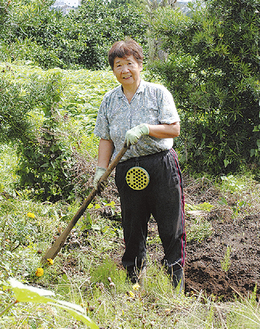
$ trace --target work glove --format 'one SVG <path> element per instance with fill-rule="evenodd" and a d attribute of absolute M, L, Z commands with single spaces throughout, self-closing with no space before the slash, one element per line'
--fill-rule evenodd
<path fill-rule="evenodd" d="M 97 165 L 96 170 L 93 181 L 93 185 L 96 190 L 98 186 L 98 182 L 99 180 L 106 171 L 106 168 L 101 167 L 98 166 Z M 105 185 L 104 183 L 102 184 L 101 185 L 99 189 L 99 193 L 100 192 L 104 189 Z"/>
<path fill-rule="evenodd" d="M 125 141 L 128 147 L 131 145 L 136 144 L 139 138 L 144 135 L 149 135 L 149 128 L 147 124 L 141 124 L 127 131 L 125 137 Z"/>

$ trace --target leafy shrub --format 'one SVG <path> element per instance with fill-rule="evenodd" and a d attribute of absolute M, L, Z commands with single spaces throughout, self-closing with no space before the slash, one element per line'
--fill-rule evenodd
<path fill-rule="evenodd" d="M 1 143 L 20 140 L 24 142 L 31 139 L 31 125 L 28 116 L 28 114 L 31 109 L 31 100 L 25 98 L 23 94 L 23 90 L 22 85 L 13 81 L 6 73 L 6 71 L 11 71 L 11 67 L 5 66 L 0 74 L 0 89 L 1 93 L 0 102 L 0 141 Z"/>
<path fill-rule="evenodd" d="M 260 121 L 259 90 L 259 40 L 258 36 L 260 24 L 259 14 L 257 10 L 259 6 L 256 1 L 220 1 L 210 0 L 203 6 L 195 5 L 189 17 L 176 10 L 160 9 L 157 13 L 157 17 L 153 23 L 154 30 L 157 36 L 162 42 L 164 49 L 168 54 L 168 59 L 164 62 L 155 62 L 153 68 L 154 72 L 159 73 L 166 83 L 173 94 L 180 112 L 182 121 L 182 133 L 176 144 L 181 156 L 181 162 L 194 171 L 207 171 L 215 174 L 235 171 L 250 163 L 259 164 L 259 147 L 260 143 L 259 128 Z"/>
<path fill-rule="evenodd" d="M 5 65 L 1 64 L 0 69 L 4 78 L 1 82 L 8 81 L 7 87 L 3 89 L 5 104 L 0 111 L 0 116 L 7 112 L 11 119 L 17 116 L 24 124 L 22 131 L 17 131 L 18 123 L 13 123 L 13 144 L 17 152 L 19 164 L 16 171 L 17 176 L 11 182 L 18 180 L 17 189 L 25 188 L 33 193 L 40 200 L 56 201 L 60 199 L 66 200 L 77 197 L 85 197 L 89 190 L 94 169 L 93 159 L 96 155 L 98 140 L 93 134 L 97 112 L 105 92 L 117 85 L 116 79 L 111 72 L 82 70 L 74 71 L 64 71 L 57 69 L 44 71 L 38 67 L 29 66 Z M 10 134 L 1 134 L 2 141 L 7 143 L 10 139 Z M 17 98 L 13 97 L 9 85 L 17 88 Z M 8 191 L 6 186 L 0 184 L 0 190 Z M 7 122 L 2 127 L 7 131 Z M 28 130 L 24 129 L 27 124 Z M 18 103 L 13 102 L 15 98 Z"/>
<path fill-rule="evenodd" d="M 62 81 L 63 76 L 61 72 L 57 70 L 48 72 L 46 79 L 38 78 L 35 76 L 31 76 L 32 81 L 29 87 L 29 97 L 34 99 L 34 106 L 39 106 L 44 113 L 45 117 L 43 124 L 39 131 L 35 135 L 35 140 L 25 143 L 20 144 L 18 151 L 21 156 L 18 166 L 17 173 L 20 177 L 20 185 L 32 190 L 35 196 L 42 200 L 56 201 L 62 198 L 67 198 L 73 195 L 73 182 L 74 175 L 71 169 L 75 162 L 70 149 L 70 145 L 64 142 L 60 137 L 61 135 L 58 130 L 58 125 L 60 118 L 57 114 L 57 107 L 62 95 Z"/>
<path fill-rule="evenodd" d="M 61 120 L 61 116 L 57 115 L 57 106 L 61 100 L 63 85 L 63 76 L 61 72 L 57 70 L 47 72 L 46 77 L 40 77 L 35 73 L 24 83 L 14 82 L 11 67 L 7 66 L 2 70 L 0 82 L 0 87 L 2 94 L 0 101 L 0 142 L 17 144 L 17 150 L 19 157 L 19 164 L 16 172 L 20 177 L 18 185 L 32 190 L 36 196 L 42 200 L 48 200 L 55 201 L 62 198 L 67 198 L 73 194 L 73 179 L 76 173 L 72 169 L 76 161 L 73 157 L 73 152 L 70 148 L 70 144 L 66 142 L 61 138 L 62 134 L 59 130 L 59 120 Z M 44 113 L 44 118 L 42 126 L 39 131 L 39 123 L 34 123 L 31 117 L 33 110 L 38 109 Z"/>
<path fill-rule="evenodd" d="M 77 68 L 102 69 L 108 67 L 107 53 L 113 42 L 126 37 L 124 36 L 131 36 L 141 43 L 145 44 L 145 33 L 147 25 L 144 13 L 134 5 L 120 6 L 115 9 L 111 8 L 109 4 L 101 0 L 87 1 L 82 2 L 81 6 L 76 10 L 72 10 L 69 14 L 64 16 L 61 12 L 51 9 L 50 6 L 54 1 L 50 0 L 46 1 L 37 0 L 24 2 L 19 0 L 16 0 L 11 7 L 9 16 L 12 17 L 13 24 L 8 25 L 5 16 L 1 16 L 4 24 L 5 33 L 0 34 L 0 39 L 2 42 L 2 51 L 0 54 L 0 60 L 10 61 L 29 60 L 43 68 Z"/>

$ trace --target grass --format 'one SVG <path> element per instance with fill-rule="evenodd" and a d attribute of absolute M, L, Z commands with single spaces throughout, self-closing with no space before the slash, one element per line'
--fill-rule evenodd
<path fill-rule="evenodd" d="M 144 288 L 139 288 L 126 281 L 126 273 L 113 259 L 112 255 L 119 260 L 121 256 L 120 247 L 123 243 L 123 234 L 121 226 L 116 222 L 101 216 L 97 206 L 87 210 L 74 228 L 61 251 L 54 260 L 54 264 L 44 268 L 44 276 L 38 277 L 34 273 L 41 264 L 41 256 L 51 245 L 58 234 L 62 232 L 78 209 L 80 205 L 77 201 L 69 203 L 63 202 L 52 203 L 35 201 L 30 198 L 30 190 L 15 191 L 14 185 L 17 179 L 14 173 L 17 162 L 15 148 L 7 145 L 0 145 L 0 152 L 0 313 L 10 306 L 8 310 L 0 316 L 0 328 L 11 329 L 39 329 L 86 328 L 86 324 L 53 304 L 20 302 L 13 304 L 16 298 L 8 280 L 14 278 L 25 284 L 50 290 L 55 293 L 56 299 L 83 307 L 85 315 L 92 319 L 100 328 L 195 328 L 199 329 L 210 328 L 260 328 L 259 304 L 254 293 L 247 298 L 243 297 L 231 303 L 218 302 L 213 296 L 207 298 L 201 291 L 196 295 L 179 295 L 173 290 L 168 277 L 160 265 L 148 258 L 148 268 Z M 69 126 L 63 128 L 68 134 L 68 140 L 72 145 L 80 138 L 82 155 L 87 149 L 90 157 L 95 157 L 97 150 L 97 140 L 86 132 L 93 124 L 96 112 L 105 91 L 115 84 L 114 79 L 109 72 L 89 72 L 85 70 L 64 71 L 66 85 L 61 112 L 69 110 L 72 115 Z M 219 201 L 231 211 L 235 218 L 249 211 L 252 206 L 255 212 L 259 206 L 259 187 L 250 175 L 238 176 L 225 176 L 215 187 L 222 192 L 223 198 Z M 196 240 L 201 241 L 212 234 L 211 224 L 203 214 L 210 211 L 214 205 L 205 202 L 198 205 L 189 204 L 187 210 L 199 212 L 200 216 L 190 217 L 187 232 L 188 241 Z M 32 67 L 14 66 L 13 71 L 19 82 L 32 73 L 45 74 L 41 69 Z M 158 235 L 154 234 L 147 243 L 160 243 Z M 41 120 L 41 114 L 36 112 L 34 119 Z M 102 84 L 102 88 L 98 88 L 102 81 L 109 81 L 108 85 Z M 97 198 L 94 203 L 99 205 L 101 199 Z M 228 202 L 232 195 L 232 203 Z"/>
<path fill-rule="evenodd" d="M 143 289 L 134 290 L 133 286 L 126 281 L 126 275 L 124 270 L 117 267 L 115 263 L 108 255 L 117 253 L 118 243 L 122 243 L 122 230 L 117 223 L 101 217 L 95 209 L 89 209 L 89 215 L 85 214 L 76 226 L 63 249 L 55 259 L 53 265 L 46 268 L 43 277 L 37 278 L 34 271 L 39 267 L 42 254 L 52 243 L 58 231 L 62 231 L 78 208 L 78 204 L 52 203 L 40 203 L 29 199 L 24 192 L 7 198 L 1 194 L 0 207 L 0 238 L 1 258 L 0 263 L 1 305 L 0 312 L 14 301 L 13 291 L 8 288 L 8 280 L 11 276 L 24 283 L 43 288 L 53 291 L 58 299 L 80 305 L 84 308 L 85 314 L 89 317 L 101 328 L 256 328 L 260 326 L 259 311 L 259 306 L 254 296 L 240 299 L 232 303 L 215 302 L 214 297 L 210 298 L 205 297 L 202 292 L 192 296 L 177 295 L 173 290 L 166 274 L 159 265 L 148 260 L 148 268 L 147 275 Z M 62 310 L 49 304 L 17 303 L 8 310 L 0 319 L 0 328 L 84 328 L 87 326 Z M 15 164 L 12 151 L 5 147 L 1 152 L 2 157 L 1 174 L 4 184 L 4 189 L 11 191 L 14 178 L 8 174 Z M 190 229 L 189 234 L 195 234 L 195 226 Z M 28 213 L 33 213 L 35 217 L 28 217 Z M 204 224 L 204 230 L 208 231 Z"/>

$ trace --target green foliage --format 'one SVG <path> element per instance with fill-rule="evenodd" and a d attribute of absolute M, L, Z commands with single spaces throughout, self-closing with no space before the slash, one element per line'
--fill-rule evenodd
<path fill-rule="evenodd" d="M 200 6 L 199 2 L 194 5 L 190 16 L 185 16 L 179 10 L 159 9 L 153 23 L 154 31 L 163 44 L 163 48 L 168 54 L 168 59 L 164 62 L 155 62 L 153 68 L 154 72 L 159 73 L 173 94 L 181 115 L 182 125 L 182 133 L 176 144 L 179 151 L 182 164 L 186 164 L 191 170 L 215 173 L 223 173 L 237 170 L 250 163 L 259 163 L 259 128 L 260 121 L 259 90 L 259 34 L 260 22 L 258 1 L 223 1 L 208 0 L 204 6 Z"/>
<path fill-rule="evenodd" d="M 10 23 L 10 3 L 12 2 L 4 0 L 0 0 L 0 38 L 6 31 L 8 23 L 9 25 Z"/>
<path fill-rule="evenodd" d="M 145 17 L 139 9 L 133 5 L 129 5 L 126 7 L 120 6 L 112 10 L 108 4 L 101 0 L 96 0 L 94 1 L 86 1 L 80 6 L 78 10 L 71 13 L 68 23 L 70 27 L 68 31 L 68 39 L 71 41 L 69 45 L 70 49 L 69 53 L 74 54 L 75 58 L 72 61 L 89 69 L 94 68 L 98 68 L 99 69 L 107 67 L 107 53 L 113 42 L 123 39 L 127 36 L 130 36 L 134 38 L 139 42 L 144 43 L 144 36 L 146 29 Z"/>
<path fill-rule="evenodd" d="M 0 56 L 0 60 L 8 61 L 29 60 L 38 65 L 44 68 L 52 68 L 56 67 L 65 68 L 78 68 L 99 69 L 108 67 L 107 53 L 113 42 L 123 39 L 127 36 L 131 36 L 141 43 L 145 43 L 144 37 L 147 24 L 145 21 L 145 17 L 141 10 L 133 4 L 126 6 L 120 6 L 113 9 L 108 3 L 101 0 L 87 1 L 82 2 L 82 4 L 77 10 L 73 10 L 67 15 L 63 16 L 60 11 L 50 10 L 50 6 L 54 1 L 31 0 L 24 3 L 24 1 L 16 0 L 13 5 L 11 11 L 13 24 L 8 27 L 8 33 L 2 34 L 2 39 L 0 34 L 0 43 L 2 41 L 2 51 Z"/>
<path fill-rule="evenodd" d="M 253 190 L 253 179 L 251 175 L 242 175 L 244 176 L 236 175 L 230 175 L 226 176 L 221 176 L 221 189 L 226 192 L 234 194 L 236 193 L 241 195 L 246 188 L 251 187 L 252 187 Z"/>
<path fill-rule="evenodd" d="M 194 218 L 190 217 L 188 222 L 187 229 L 187 242 L 196 241 L 201 242 L 212 235 L 213 234 L 213 230 L 212 226 L 210 222 L 203 218 L 198 214 Z"/>
<path fill-rule="evenodd" d="M 6 71 L 11 70 L 12 69 L 8 66 L 5 67 L 0 74 L 0 89 L 1 93 L 0 104 L 0 143 L 8 142 L 12 141 L 12 142 L 21 140 L 25 142 L 31 139 L 31 125 L 28 117 L 28 113 L 31 109 L 31 99 L 26 99 L 23 94 L 24 94 L 23 88 L 21 84 L 15 82 L 7 76 Z"/>
<path fill-rule="evenodd" d="M 230 255 L 231 253 L 231 247 L 229 246 L 227 246 L 227 249 L 222 262 L 221 263 L 221 267 L 223 271 L 227 272 L 229 269 L 231 265 Z"/>
<path fill-rule="evenodd" d="M 48 297 L 54 295 L 53 292 L 45 289 L 41 289 L 26 285 L 25 285 L 18 281 L 12 278 L 11 277 L 9 281 L 11 289 L 14 291 L 16 302 L 28 302 L 46 304 L 46 303 L 51 304 L 57 307 L 59 307 L 71 314 L 74 318 L 86 324 L 89 328 L 93 329 L 97 329 L 99 328 L 89 317 L 84 314 L 85 312 L 81 306 L 60 300 L 55 299 L 52 297 Z M 2 312 L 0 315 L 4 314 Z"/>
<path fill-rule="evenodd" d="M 34 99 L 34 107 L 40 106 L 45 118 L 39 133 L 35 135 L 35 140 L 20 144 L 18 151 L 21 156 L 18 166 L 17 173 L 20 177 L 20 185 L 26 188 L 33 190 L 34 195 L 43 200 L 47 200 L 56 201 L 62 198 L 67 198 L 72 194 L 73 188 L 73 172 L 70 170 L 76 161 L 72 158 L 72 153 L 68 145 L 61 140 L 58 128 L 59 118 L 57 110 L 58 103 L 61 101 L 62 93 L 62 80 L 63 76 L 61 72 L 57 71 L 49 71 L 45 79 L 39 78 L 34 75 L 30 78 L 34 85 L 29 90 L 29 97 Z"/>
<path fill-rule="evenodd" d="M 1 177 L 0 188 L 0 193 L 7 193 L 8 195 L 12 195 L 14 194 L 13 185 L 17 180 L 17 178 L 14 172 L 17 165 L 17 157 L 16 150 L 10 143 L 9 145 L 3 144 L 4 145 L 0 145 L 0 155 L 1 153 L 0 160 Z"/>
<path fill-rule="evenodd" d="M 0 249 L 2 253 L 4 250 L 12 252 L 20 246 L 23 245 L 28 245 L 32 241 L 31 238 L 36 235 L 38 231 L 36 226 L 32 221 L 28 221 L 25 214 L 17 213 L 15 215 L 15 211 L 17 211 L 17 205 L 11 202 L 7 201 L 3 202 L 2 200 L 0 208 L 0 213 L 3 218 L 0 225 L 0 242 L 1 240 Z M 3 214 L 7 214 L 4 217 Z M 8 214 L 12 213 L 12 215 Z"/>
<path fill-rule="evenodd" d="M 146 4 L 146 0 L 111 0 L 109 3 L 109 7 L 114 8 L 121 7 L 119 6 L 124 6 L 126 7 L 130 5 L 134 5 L 135 7 L 142 8 Z"/>
<path fill-rule="evenodd" d="M 71 168 L 75 162 L 72 157 L 72 152 L 70 146 L 60 140 L 58 128 L 57 109 L 58 104 L 61 100 L 62 90 L 62 74 L 58 71 L 49 71 L 45 78 L 39 78 L 38 74 L 33 74 L 26 82 L 20 83 L 13 79 L 11 67 L 6 66 L 1 74 L 0 87 L 2 92 L 2 96 L 0 100 L 0 115 L 1 121 L 0 128 L 1 142 L 16 142 L 18 146 L 17 151 L 20 157 L 17 173 L 20 177 L 19 185 L 33 190 L 35 195 L 44 200 L 49 199 L 56 200 L 70 195 L 72 190 L 72 180 L 73 174 Z M 30 115 L 35 108 L 40 108 L 45 118 L 40 131 L 38 131 L 37 127 L 32 121 Z"/>
<path fill-rule="evenodd" d="M 44 71 L 36 67 L 26 66 L 2 65 L 2 74 L 3 78 L 0 83 L 4 86 L 3 90 L 2 107 L 0 111 L 0 116 L 7 118 L 3 121 L 1 138 L 4 143 L 12 139 L 17 144 L 16 148 L 19 162 L 13 182 L 17 182 L 16 187 L 20 189 L 26 189 L 40 200 L 56 201 L 62 199 L 73 199 L 87 194 L 89 189 L 88 181 L 93 172 L 88 163 L 96 156 L 98 139 L 92 135 L 97 113 L 104 94 L 118 84 L 111 72 L 99 71 L 90 72 L 85 70 L 73 71 L 64 71 L 57 69 Z M 7 191 L 7 186 L 1 186 Z"/>
<path fill-rule="evenodd" d="M 241 298 L 227 303 L 215 300 L 214 296 L 205 297 L 202 292 L 191 295 L 176 295 L 164 270 L 154 259 L 154 255 L 147 260 L 148 264 L 147 275 L 142 289 L 125 282 L 126 273 L 120 266 L 116 266 L 114 260 L 123 255 L 123 235 L 117 236 L 113 231 L 121 225 L 117 222 L 97 216 L 98 211 L 94 205 L 76 226 L 59 254 L 54 260 L 54 264 L 45 268 L 43 276 L 37 278 L 34 273 L 39 266 L 42 253 L 49 248 L 59 232 L 63 231 L 72 217 L 78 209 L 78 205 L 61 202 L 54 203 L 31 200 L 25 189 L 22 194 L 14 191 L 15 197 L 0 194 L 0 243 L 1 247 L 0 270 L 0 326 L 9 329 L 18 328 L 72 328 L 76 326 L 83 329 L 88 325 L 86 318 L 101 327 L 109 327 L 138 328 L 143 326 L 149 328 L 191 328 L 195 325 L 201 328 L 259 328 L 259 303 L 257 299 L 257 289 L 247 298 Z M 234 184 L 239 195 L 244 190 L 244 196 L 255 195 L 253 213 L 259 213 L 259 190 L 257 182 L 237 177 L 231 177 L 227 180 L 223 180 L 223 191 L 233 193 Z M 211 204 L 203 202 L 197 206 L 189 206 L 187 209 L 207 211 L 211 210 Z M 11 163 L 12 154 L 6 147 L 1 149 L 1 158 L 5 157 L 6 163 Z M 17 248 L 12 248 L 12 241 L 18 238 L 21 230 L 23 239 Z M 0 177 L 6 176 L 7 167 L 0 166 Z M 77 312 L 68 314 L 68 308 Z M 13 172 L 13 166 L 9 166 L 11 176 Z M 48 289 L 48 291 L 37 289 L 35 287 Z M 151 249 L 160 254 L 160 250 Z M 91 216 L 91 225 L 87 226 L 89 222 Z M 187 226 L 187 233 L 191 229 Z M 20 301 L 15 303 L 16 298 Z"/>
<path fill-rule="evenodd" d="M 125 271 L 119 271 L 117 268 L 116 263 L 111 260 L 110 258 L 107 258 L 103 260 L 103 262 L 96 267 L 93 266 L 90 272 L 91 274 L 91 281 L 95 284 L 100 282 L 106 286 L 106 287 L 113 286 L 113 283 L 111 286 L 111 282 L 116 282 L 117 286 L 124 285 L 126 279 L 126 275 Z"/>

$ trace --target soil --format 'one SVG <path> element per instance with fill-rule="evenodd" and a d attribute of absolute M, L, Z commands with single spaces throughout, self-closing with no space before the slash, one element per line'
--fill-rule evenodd
<path fill-rule="evenodd" d="M 197 293 L 202 290 L 208 295 L 213 295 L 224 300 L 230 300 L 236 297 L 245 297 L 257 287 L 257 295 L 259 299 L 260 291 L 259 287 L 260 281 L 260 248 L 259 223 L 260 215 L 252 215 L 239 220 L 235 222 L 232 220 L 223 222 L 215 219 L 212 222 L 214 233 L 210 238 L 200 243 L 195 242 L 187 244 L 187 253 L 185 274 L 186 280 L 186 292 L 193 292 Z M 230 256 L 230 266 L 220 266 L 224 261 L 228 247 L 231 251 Z M 225 271 L 221 268 L 224 267 Z"/>
<path fill-rule="evenodd" d="M 225 203 L 220 206 L 220 201 L 223 197 L 218 190 L 216 190 L 211 182 L 205 179 L 192 180 L 184 177 L 184 193 L 187 204 L 197 205 L 206 202 L 214 206 L 211 211 L 186 211 L 186 223 L 187 231 L 193 219 L 201 218 L 211 224 L 212 230 L 212 234 L 201 241 L 196 241 L 196 239 L 190 239 L 186 246 L 185 281 L 185 294 L 197 294 L 202 293 L 206 296 L 210 296 L 214 295 L 218 300 L 227 301 L 250 296 L 254 290 L 259 301 L 260 291 L 260 211 L 259 206 L 247 203 L 247 207 L 242 210 L 238 208 L 239 211 L 234 215 L 234 211 L 239 196 L 235 195 L 225 196 Z M 163 256 L 163 249 L 159 242 L 149 243 L 147 248 L 150 260 L 159 263 Z M 148 240 L 155 241 L 159 240 L 151 239 L 158 235 L 156 222 L 152 218 L 149 223 Z M 123 243 L 118 243 L 118 247 L 111 256 L 117 263 L 119 267 L 124 249 Z M 110 187 L 106 193 L 110 201 L 113 194 L 118 205 L 118 198 L 115 186 L 110 182 Z M 258 203 L 258 199 L 254 202 Z"/>

